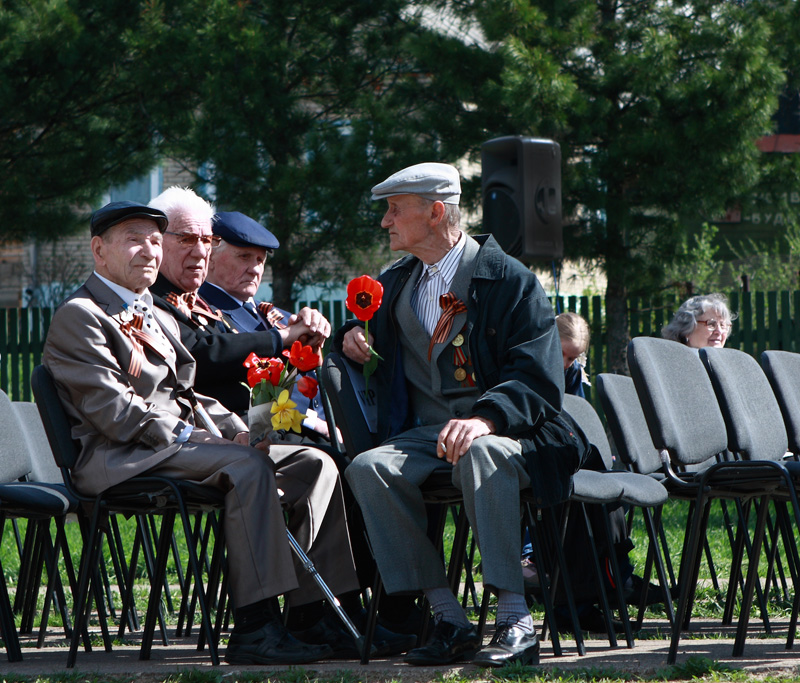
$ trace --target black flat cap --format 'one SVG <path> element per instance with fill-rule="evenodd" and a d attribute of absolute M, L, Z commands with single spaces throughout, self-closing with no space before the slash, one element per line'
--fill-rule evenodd
<path fill-rule="evenodd" d="M 266 228 L 253 219 L 239 212 L 219 212 L 212 218 L 212 225 L 213 233 L 232 245 L 247 247 L 259 247 L 272 250 L 280 246 L 278 239 Z"/>
<path fill-rule="evenodd" d="M 168 224 L 167 216 L 164 211 L 129 201 L 117 201 L 108 204 L 95 211 L 91 218 L 91 236 L 98 236 L 114 225 L 133 218 L 141 218 L 150 219 L 156 222 L 160 231 L 164 232 Z"/>

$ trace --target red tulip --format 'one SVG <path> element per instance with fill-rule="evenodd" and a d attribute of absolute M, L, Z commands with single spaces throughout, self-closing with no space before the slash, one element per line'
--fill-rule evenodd
<path fill-rule="evenodd" d="M 297 383 L 298 391 L 309 399 L 313 399 L 317 395 L 318 389 L 318 381 L 311 377 L 305 375 L 300 377 Z"/>
<path fill-rule="evenodd" d="M 260 358 L 255 353 L 251 353 L 244 362 L 243 365 L 248 368 L 247 376 L 247 380 L 250 387 L 254 387 L 261 382 L 262 379 L 277 387 L 279 383 L 281 374 L 284 368 L 284 364 L 280 359 L 274 358 Z"/>
<path fill-rule="evenodd" d="M 308 345 L 303 345 L 299 340 L 294 342 L 289 350 L 284 350 L 283 355 L 288 358 L 290 363 L 301 372 L 306 372 L 316 369 L 321 363 L 321 357 Z"/>
<path fill-rule="evenodd" d="M 370 320 L 381 305 L 383 290 L 383 285 L 379 282 L 367 275 L 362 275 L 361 277 L 355 278 L 348 283 L 347 291 L 346 307 L 361 321 L 366 321 Z"/>

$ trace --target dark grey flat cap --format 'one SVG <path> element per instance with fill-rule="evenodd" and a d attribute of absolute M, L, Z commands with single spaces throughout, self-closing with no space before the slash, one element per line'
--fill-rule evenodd
<path fill-rule="evenodd" d="M 91 236 L 98 236 L 114 225 L 133 218 L 143 218 L 152 220 L 157 223 L 159 230 L 163 233 L 169 223 L 165 213 L 157 209 L 129 201 L 117 201 L 108 204 L 95 211 L 91 218 Z"/>
<path fill-rule="evenodd" d="M 427 162 L 408 167 L 394 174 L 384 181 L 372 188 L 372 200 L 375 201 L 402 194 L 413 194 L 421 196 L 432 201 L 439 201 L 450 204 L 459 204 L 461 190 L 459 174 L 456 168 L 447 164 L 432 162 Z"/>

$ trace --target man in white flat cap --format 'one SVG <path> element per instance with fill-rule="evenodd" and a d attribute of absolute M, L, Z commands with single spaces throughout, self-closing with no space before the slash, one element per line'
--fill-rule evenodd
<path fill-rule="evenodd" d="M 560 343 L 552 308 L 536 277 L 516 260 L 507 256 L 491 236 L 470 237 L 460 230 L 460 184 L 458 171 L 448 164 L 422 163 L 400 171 L 372 189 L 372 200 L 385 199 L 389 205 L 380 226 L 388 231 L 391 249 L 409 252 L 379 277 L 385 288 L 383 302 L 370 327 L 369 341 L 356 320 L 347 324 L 335 334 L 334 346 L 354 362 L 363 363 L 370 358 L 369 342 L 382 359 L 370 383 L 377 395 L 377 447 L 356 457 L 345 473 L 360 504 L 387 593 L 423 590 L 434 612 L 435 628 L 427 644 L 408 653 L 405 661 L 414 665 L 439 665 L 472 658 L 481 666 L 539 662 L 539 641 L 524 597 L 519 544 L 520 489 L 531 488 L 539 505 L 552 504 L 568 498 L 572 476 L 590 451 L 585 438 L 561 408 L 564 385 Z M 450 470 L 454 483 L 463 493 L 464 506 L 481 552 L 484 583 L 498 593 L 497 628 L 491 643 L 481 650 L 480 638 L 448 586 L 441 557 L 427 535 L 426 516 L 419 487 L 435 470 Z"/>

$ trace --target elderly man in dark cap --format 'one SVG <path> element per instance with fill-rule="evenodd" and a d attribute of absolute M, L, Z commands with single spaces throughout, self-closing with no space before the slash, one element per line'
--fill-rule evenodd
<path fill-rule="evenodd" d="M 293 607 L 317 602 L 322 596 L 313 578 L 295 562 L 287 542 L 283 506 L 288 506 L 290 528 L 336 594 L 352 591 L 358 586 L 349 547 L 341 484 L 336 468 L 320 450 L 298 446 L 250 446 L 247 425 L 215 400 L 194 392 L 195 361 L 182 343 L 176 319 L 154 307 L 150 289 L 162 262 L 163 233 L 170 231 L 166 215 L 156 208 L 118 201 L 97 210 L 91 220 L 91 247 L 96 269 L 87 282 L 58 308 L 50 325 L 42 361 L 52 375 L 81 449 L 73 474 L 76 487 L 92 496 L 139 474 L 156 474 L 193 481 L 225 493 L 225 536 L 235 625 L 225 654 L 228 662 L 239 664 L 279 664 L 306 663 L 333 655 L 333 649 L 322 639 L 309 644 L 291 636 L 282 622 L 278 597 L 282 593 Z M 195 420 L 195 404 L 200 403 L 224 437 L 216 437 Z"/>
<path fill-rule="evenodd" d="M 391 249 L 410 252 L 379 277 L 385 288 L 382 304 L 370 326 L 370 338 L 366 340 L 363 327 L 353 320 L 336 333 L 334 345 L 356 363 L 369 361 L 372 346 L 381 358 L 370 385 L 377 393 L 377 438 L 381 446 L 358 455 L 344 473 L 361 507 L 387 592 L 425 591 L 437 623 L 427 644 L 408 653 L 405 660 L 412 665 L 438 665 L 471 658 L 481 666 L 539 662 L 539 642 L 525 599 L 519 547 L 520 489 L 531 487 L 542 504 L 566 499 L 571 477 L 588 453 L 588 444 L 561 408 L 564 385 L 560 342 L 551 305 L 536 277 L 516 260 L 507 256 L 491 236 L 470 237 L 460 230 L 458 170 L 447 164 L 423 163 L 404 169 L 372 188 L 372 198 L 389 204 L 380 226 L 388 232 Z M 480 638 L 448 586 L 440 555 L 427 535 L 420 485 L 436 470 L 451 471 L 454 484 L 462 490 L 464 506 L 480 549 L 484 582 L 498 593 L 497 628 L 491 643 L 481 650 Z"/>

